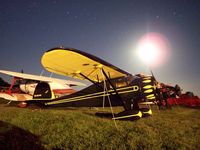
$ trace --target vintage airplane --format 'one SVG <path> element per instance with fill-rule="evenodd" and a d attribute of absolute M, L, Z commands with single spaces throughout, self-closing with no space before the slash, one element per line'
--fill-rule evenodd
<path fill-rule="evenodd" d="M 78 82 L 48 77 L 35 75 L 22 73 L 15 72 L 3 70 L 0 70 L 0 73 L 8 75 L 13 76 L 13 79 L 11 85 L 6 89 L 1 90 L 0 94 L 0 98 L 3 98 L 11 101 L 15 101 L 20 102 L 18 106 L 23 107 L 27 106 L 27 102 L 37 102 L 38 104 L 38 100 L 42 100 L 42 101 L 54 99 L 62 96 L 71 94 L 75 92 L 75 90 L 71 88 L 73 87 L 71 86 L 85 86 L 85 84 Z"/>
<path fill-rule="evenodd" d="M 70 106 L 77 107 L 85 106 L 89 107 L 98 106 L 123 106 L 124 109 L 125 110 L 117 114 L 113 114 L 113 119 L 133 119 L 152 114 L 151 108 L 140 108 L 140 103 L 150 103 L 156 99 L 156 86 L 156 82 L 153 76 L 140 75 L 142 74 L 133 75 L 117 67 L 110 64 L 103 60 L 85 52 L 76 49 L 70 48 L 54 48 L 45 52 L 41 58 L 41 62 L 44 68 L 49 71 L 57 74 L 66 76 L 82 80 L 87 80 L 94 84 L 86 88 L 71 94 L 57 98 L 51 101 L 43 102 L 47 106 Z"/>

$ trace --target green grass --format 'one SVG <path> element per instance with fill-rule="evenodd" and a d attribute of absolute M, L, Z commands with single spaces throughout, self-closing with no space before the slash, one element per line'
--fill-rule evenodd
<path fill-rule="evenodd" d="M 27 139 L 31 139 L 30 143 L 37 146 L 40 145 L 40 149 L 104 149 L 153 149 L 151 150 L 160 149 L 200 149 L 200 109 L 195 109 L 180 107 L 174 107 L 170 110 L 158 110 L 155 106 L 153 109 L 153 116 L 146 118 L 142 118 L 136 121 L 116 121 L 118 129 L 116 128 L 113 120 L 105 118 L 100 118 L 94 115 L 98 111 L 102 111 L 102 108 L 97 108 L 100 110 L 85 108 L 44 109 L 22 108 L 18 108 L 11 106 L 0 105 L 0 119 L 2 126 L 0 123 L 0 146 L 9 146 L 5 144 L 17 145 L 20 147 L 25 140 L 27 145 L 29 144 Z M 123 108 L 113 108 L 116 113 Z M 12 136 L 9 137 L 6 135 L 12 131 Z M 16 139 L 15 136 L 15 132 L 19 133 Z M 107 107 L 104 111 L 111 111 Z M 23 137 L 18 136 L 22 133 Z M 5 140 L 9 141 L 11 142 L 5 142 Z"/>

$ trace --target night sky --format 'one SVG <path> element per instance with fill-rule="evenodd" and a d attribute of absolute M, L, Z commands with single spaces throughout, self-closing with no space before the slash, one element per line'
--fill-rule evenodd
<path fill-rule="evenodd" d="M 0 0 L 0 69 L 15 71 L 21 71 L 22 68 L 26 73 L 39 74 L 43 69 L 40 60 L 43 53 L 47 50 L 52 48 L 61 46 L 68 47 L 72 47 L 93 54 L 122 69 L 133 74 L 141 73 L 150 74 L 149 67 L 142 62 L 135 53 L 137 43 L 144 34 L 151 32 L 159 33 L 165 36 L 170 44 L 170 57 L 166 63 L 159 67 L 151 68 L 159 81 L 173 85 L 178 84 L 182 87 L 184 91 L 191 91 L 200 96 L 200 12 L 200 0 L 44 0 Z"/>

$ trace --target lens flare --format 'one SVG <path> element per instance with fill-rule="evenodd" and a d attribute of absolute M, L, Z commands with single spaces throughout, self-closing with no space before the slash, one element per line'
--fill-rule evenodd
<path fill-rule="evenodd" d="M 145 35 L 139 40 L 137 48 L 137 52 L 140 59 L 147 65 L 151 67 L 155 67 L 159 66 L 163 64 L 168 60 L 170 52 L 169 53 L 170 49 L 169 43 L 167 39 L 167 38 L 162 35 L 158 33 L 148 33 Z"/>

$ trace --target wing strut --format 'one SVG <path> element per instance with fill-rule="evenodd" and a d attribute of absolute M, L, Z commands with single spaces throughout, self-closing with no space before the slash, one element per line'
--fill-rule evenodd
<path fill-rule="evenodd" d="M 92 80 L 88 78 L 88 77 L 81 73 L 79 73 L 80 75 L 86 79 L 94 84 L 101 89 L 103 88 L 98 84 Z"/>
<path fill-rule="evenodd" d="M 101 68 L 101 70 L 103 74 L 103 75 L 107 80 L 112 87 L 115 93 L 116 93 L 116 97 L 121 101 L 125 109 L 126 110 L 127 110 L 126 105 L 125 106 L 124 102 L 119 95 L 116 89 L 112 83 L 111 83 L 109 78 L 105 72 L 103 68 Z M 79 74 L 86 79 L 94 84 L 101 89 L 104 90 L 103 87 L 102 87 L 98 84 L 92 80 L 90 79 L 86 76 L 80 72 Z M 114 95 L 110 92 L 108 92 L 109 94 L 113 96 Z"/>
<path fill-rule="evenodd" d="M 103 74 L 106 78 L 109 83 L 112 87 L 116 94 L 116 96 L 122 103 L 125 109 L 125 110 L 129 110 L 125 107 L 127 106 L 125 105 L 123 100 L 121 98 L 113 84 L 111 82 L 109 78 L 103 68 L 101 69 Z"/>
<path fill-rule="evenodd" d="M 115 118 L 115 115 L 113 110 L 112 105 L 109 94 L 108 96 L 108 99 L 110 107 L 112 113 L 112 117 Z M 108 90 L 107 86 L 106 85 L 105 77 L 103 77 L 104 87 L 104 94 L 106 91 L 107 95 L 109 93 Z M 113 119 L 114 121 L 115 127 L 118 129 L 117 123 L 116 123 L 115 119 Z M 104 96 L 103 99 L 103 107 L 104 109 L 105 98 Z M 103 76 L 104 72 L 103 74 L 103 68 L 101 71 Z"/>
<path fill-rule="evenodd" d="M 114 90 L 117 96 L 121 99 L 121 98 L 116 90 L 116 89 L 112 83 L 111 83 L 109 78 L 105 72 L 103 68 L 102 67 L 102 72 L 104 76 L 105 76 L 107 80 Z"/>
<path fill-rule="evenodd" d="M 17 77 L 13 77 L 12 83 L 11 84 L 7 92 L 8 94 L 12 96 L 12 89 L 17 79 L 18 81 L 18 78 Z"/>
<path fill-rule="evenodd" d="M 102 74 L 107 80 L 112 87 L 116 94 L 117 95 L 114 95 L 110 92 L 107 91 L 110 95 L 115 96 L 121 101 L 125 109 L 125 110 L 129 110 L 126 108 L 126 104 L 125 106 L 124 102 L 119 95 L 116 89 L 112 83 L 111 83 L 109 78 L 105 72 L 103 68 L 101 68 L 101 70 L 103 74 Z M 98 84 L 86 76 L 80 72 L 81 73 L 77 73 L 86 79 L 94 84 L 102 90 L 104 90 L 103 87 L 102 87 Z"/>

